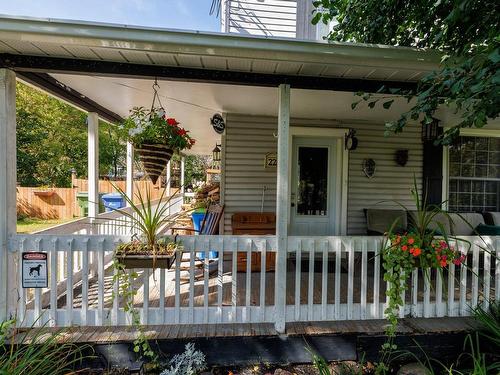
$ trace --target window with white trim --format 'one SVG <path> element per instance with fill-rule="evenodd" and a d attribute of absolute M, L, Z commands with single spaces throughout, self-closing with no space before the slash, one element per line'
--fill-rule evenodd
<path fill-rule="evenodd" d="M 448 203 L 449 211 L 464 212 L 473 212 L 500 211 L 500 138 L 496 137 L 482 137 L 464 136 L 459 138 L 458 142 L 449 149 L 449 199 Z"/>

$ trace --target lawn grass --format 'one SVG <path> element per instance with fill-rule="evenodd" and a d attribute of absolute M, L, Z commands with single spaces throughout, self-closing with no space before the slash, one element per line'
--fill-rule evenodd
<path fill-rule="evenodd" d="M 48 219 L 50 220 L 35 218 L 31 218 L 22 218 L 17 221 L 17 233 L 30 233 L 42 230 L 73 220 L 74 219 Z"/>

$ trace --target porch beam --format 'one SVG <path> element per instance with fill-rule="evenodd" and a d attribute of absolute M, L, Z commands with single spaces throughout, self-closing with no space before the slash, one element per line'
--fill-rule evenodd
<path fill-rule="evenodd" d="M 91 220 L 96 218 L 99 212 L 99 137 L 98 130 L 99 126 L 98 124 L 99 118 L 97 113 L 89 113 L 87 118 L 88 134 L 88 216 Z"/>
<path fill-rule="evenodd" d="M 129 199 L 133 201 L 134 191 L 134 183 L 133 179 L 134 173 L 134 150 L 132 142 L 127 142 L 126 157 L 126 194 Z"/>
<path fill-rule="evenodd" d="M 101 105 L 72 88 L 68 86 L 46 73 L 26 72 L 19 72 L 17 75 L 20 79 L 48 93 L 69 103 L 86 112 L 95 112 L 104 120 L 111 123 L 119 123 L 123 121 L 123 118 L 117 114 Z"/>
<path fill-rule="evenodd" d="M 178 81 L 209 83 L 234 84 L 254 86 L 276 87 L 282 84 L 287 84 L 294 88 L 305 89 L 326 90 L 356 92 L 360 91 L 371 92 L 390 93 L 390 89 L 415 89 L 418 82 L 356 79 L 337 77 L 309 76 L 274 74 L 266 74 L 262 73 L 180 67 L 125 63 L 79 59 L 58 58 L 45 56 L 39 56 L 0 54 L 0 66 L 9 68 L 19 72 L 67 73 L 78 74 L 90 74 L 104 76 L 128 78 L 141 77 L 151 79 L 155 78 Z"/>
<path fill-rule="evenodd" d="M 13 71 L 6 69 L 0 69 L 0 321 L 6 320 L 9 316 L 9 312 L 10 308 L 15 309 L 17 300 L 16 268 L 13 261 L 14 254 L 9 254 L 8 241 L 10 236 L 16 234 L 16 76 Z"/>
<path fill-rule="evenodd" d="M 290 85 L 286 84 L 281 84 L 278 89 L 279 95 L 278 119 L 277 172 L 276 226 L 276 261 L 275 284 L 275 300 L 276 316 L 275 329 L 281 333 L 285 333 L 286 285 L 286 270 L 288 238 L 288 206 L 289 188 L 288 184 L 289 152 L 290 114 Z"/>

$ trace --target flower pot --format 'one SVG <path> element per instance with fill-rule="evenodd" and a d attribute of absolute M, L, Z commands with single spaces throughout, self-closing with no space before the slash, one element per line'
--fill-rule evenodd
<path fill-rule="evenodd" d="M 34 194 L 37 196 L 44 197 L 48 197 L 52 196 L 55 192 L 54 190 L 34 190 Z"/>
<path fill-rule="evenodd" d="M 135 146 L 135 151 L 136 151 L 143 166 L 146 172 L 153 183 L 155 185 L 159 177 L 162 174 L 166 167 L 173 154 L 173 150 L 166 145 L 160 144 L 143 144 L 139 146 Z"/>
<path fill-rule="evenodd" d="M 126 255 L 118 257 L 119 261 L 123 264 L 126 269 L 143 268 L 151 268 L 170 269 L 173 264 L 176 256 L 175 253 L 171 255 L 158 255 L 154 257 L 151 255 Z"/>

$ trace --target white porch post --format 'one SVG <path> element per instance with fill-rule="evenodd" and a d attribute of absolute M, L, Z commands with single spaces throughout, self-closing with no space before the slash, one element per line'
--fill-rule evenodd
<path fill-rule="evenodd" d="M 185 192 L 185 156 L 183 156 L 181 157 L 180 176 L 180 190 L 181 194 L 184 194 Z"/>
<path fill-rule="evenodd" d="M 275 304 L 276 314 L 275 329 L 281 333 L 285 332 L 286 287 L 286 273 L 288 234 L 288 199 L 289 195 L 288 176 L 289 162 L 288 158 L 289 152 L 290 97 L 290 85 L 286 84 L 280 84 L 279 89 L 278 127 L 277 168 L 277 188 L 276 211 L 277 222 L 276 223 L 276 252 L 275 293 Z"/>
<path fill-rule="evenodd" d="M 133 186 L 134 164 L 134 150 L 133 145 L 131 142 L 127 142 L 126 161 L 126 193 L 127 197 L 131 200 L 133 200 L 134 193 L 133 190 L 134 186 Z"/>
<path fill-rule="evenodd" d="M 6 320 L 9 316 L 10 310 L 15 310 L 17 299 L 17 287 L 16 268 L 13 264 L 13 260 L 14 254 L 9 254 L 8 249 L 8 242 L 9 236 L 16 233 L 16 135 L 16 77 L 13 71 L 6 69 L 0 69 L 0 321 Z"/>
<path fill-rule="evenodd" d="M 99 211 L 99 146 L 98 123 L 98 117 L 97 113 L 88 113 L 87 121 L 88 131 L 88 216 L 92 221 L 98 215 Z"/>

